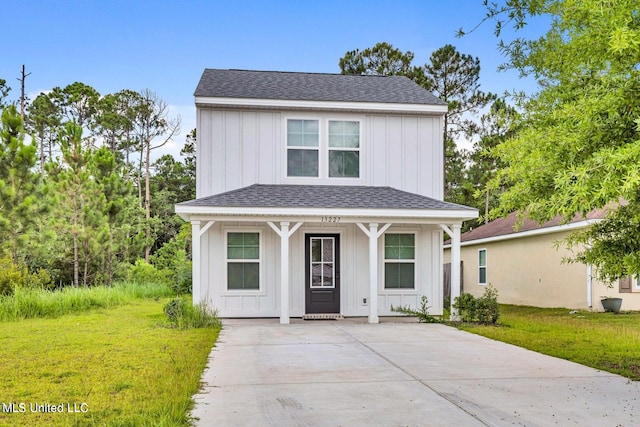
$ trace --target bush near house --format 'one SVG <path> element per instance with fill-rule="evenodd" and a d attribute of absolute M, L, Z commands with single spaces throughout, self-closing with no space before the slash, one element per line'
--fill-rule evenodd
<path fill-rule="evenodd" d="M 463 322 L 476 322 L 484 324 L 496 324 L 500 316 L 499 307 L 497 300 L 498 291 L 489 284 L 485 289 L 483 295 L 477 298 L 468 293 L 463 293 L 455 299 L 453 307 L 458 309 L 460 317 Z"/>

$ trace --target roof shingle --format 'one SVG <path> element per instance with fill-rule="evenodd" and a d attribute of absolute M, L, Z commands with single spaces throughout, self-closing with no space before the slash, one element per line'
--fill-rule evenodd
<path fill-rule="evenodd" d="M 181 203 L 178 205 L 198 207 L 252 207 L 275 208 L 323 208 L 346 209 L 418 209 L 441 210 L 464 210 L 475 211 L 475 209 L 466 206 L 450 203 L 388 187 L 358 186 L 304 185 L 275 185 L 255 184 L 250 186 L 227 192 Z"/>
<path fill-rule="evenodd" d="M 237 70 L 205 69 L 194 93 L 195 97 L 216 97 L 316 101 L 355 102 L 445 105 L 447 104 L 408 78 L 403 76 L 351 75 L 312 73 L 265 71 Z"/>
<path fill-rule="evenodd" d="M 530 219 L 525 219 L 519 228 L 515 229 L 518 221 L 517 212 L 513 212 L 506 217 L 497 219 L 480 226 L 461 235 L 461 242 L 471 241 L 500 236 L 547 228 L 563 224 L 562 217 L 558 216 L 551 220 L 542 224 Z M 580 222 L 579 221 L 605 218 L 607 210 L 608 209 L 604 208 L 587 213 L 586 218 L 581 215 L 576 215 L 570 223 Z"/>

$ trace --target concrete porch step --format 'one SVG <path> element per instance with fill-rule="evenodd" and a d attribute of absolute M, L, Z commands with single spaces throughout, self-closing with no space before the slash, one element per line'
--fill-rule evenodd
<path fill-rule="evenodd" d="M 303 321 L 304 320 L 337 320 L 344 319 L 344 316 L 339 313 L 316 313 L 312 314 L 306 314 L 302 316 Z"/>

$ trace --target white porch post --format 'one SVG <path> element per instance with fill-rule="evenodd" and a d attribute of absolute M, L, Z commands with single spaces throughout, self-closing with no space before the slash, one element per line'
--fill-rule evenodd
<path fill-rule="evenodd" d="M 356 223 L 359 228 L 369 237 L 369 278 L 370 282 L 369 297 L 369 312 L 368 323 L 379 323 L 378 308 L 378 239 L 391 225 L 391 223 L 386 224 L 378 231 L 378 223 L 370 223 L 368 231 L 362 223 Z"/>
<path fill-rule="evenodd" d="M 461 291 L 460 280 L 460 262 L 461 258 L 460 247 L 461 224 L 452 224 L 451 246 L 451 316 L 457 317 L 458 313 L 457 309 L 454 309 L 453 304 L 460 295 Z"/>
<path fill-rule="evenodd" d="M 191 221 L 192 229 L 192 298 L 193 304 L 199 303 L 201 298 L 201 238 L 200 229 L 201 221 Z"/>
<path fill-rule="evenodd" d="M 378 252 L 377 248 L 378 234 L 378 223 L 369 223 L 369 264 L 370 292 L 369 299 L 370 297 L 370 311 L 368 321 L 375 324 L 379 323 L 378 310 Z"/>
<path fill-rule="evenodd" d="M 280 311 L 280 324 L 290 324 L 289 305 L 289 296 L 290 292 L 289 279 L 289 238 L 302 224 L 302 222 L 296 223 L 290 230 L 289 227 L 290 223 L 285 221 L 280 223 L 280 230 L 273 222 L 268 222 L 268 225 L 281 237 L 280 254 L 280 270 L 281 278 L 280 282 L 281 286 Z"/>
<path fill-rule="evenodd" d="M 202 302 L 202 272 L 201 268 L 202 264 L 201 257 L 202 257 L 201 242 L 202 237 L 216 221 L 207 221 L 203 227 L 201 227 L 201 221 L 197 220 L 191 221 L 192 227 L 192 299 L 194 304 Z"/>
<path fill-rule="evenodd" d="M 448 234 L 451 239 L 451 292 L 450 301 L 451 305 L 450 308 L 451 318 L 454 319 L 458 317 L 458 311 L 453 306 L 456 298 L 460 296 L 461 290 L 460 265 L 461 255 L 460 251 L 461 237 L 461 224 L 452 224 L 450 228 L 443 224 L 439 224 L 442 229 Z"/>
<path fill-rule="evenodd" d="M 289 324 L 289 243 L 289 222 L 280 222 L 281 240 L 281 252 L 280 256 L 281 260 L 280 266 L 281 276 L 281 303 L 280 324 Z"/>

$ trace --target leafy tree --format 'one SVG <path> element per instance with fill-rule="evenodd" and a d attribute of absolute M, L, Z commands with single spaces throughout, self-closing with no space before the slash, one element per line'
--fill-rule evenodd
<path fill-rule="evenodd" d="M 469 118 L 496 98 L 493 94 L 481 91 L 479 82 L 480 64 L 480 58 L 458 52 L 454 46 L 448 44 L 434 51 L 430 57 L 430 62 L 423 66 L 420 73 L 416 73 L 416 81 L 448 104 L 448 111 L 444 118 L 443 137 L 445 144 L 444 156 L 445 172 L 445 187 L 444 191 L 445 199 L 459 203 L 469 203 L 463 196 L 464 176 L 464 171 L 467 159 L 466 154 L 457 148 L 455 141 L 461 134 L 470 135 L 477 131 L 477 124 Z"/>
<path fill-rule="evenodd" d="M 49 95 L 45 93 L 40 93 L 28 107 L 28 112 L 26 121 L 27 127 L 38 144 L 40 153 L 39 160 L 40 170 L 44 172 L 44 166 L 47 161 L 53 159 L 54 154 L 57 150 L 56 146 L 59 140 L 58 133 L 62 118 L 60 109 L 56 105 Z"/>
<path fill-rule="evenodd" d="M 446 199 L 460 203 L 469 203 L 468 199 L 464 197 L 465 172 L 468 159 L 466 153 L 458 149 L 455 141 L 461 136 L 473 133 L 476 129 L 475 122 L 470 118 L 482 108 L 495 99 L 495 95 L 482 92 L 479 88 L 480 63 L 478 58 L 459 53 L 453 45 L 447 45 L 434 51 L 430 57 L 430 62 L 421 67 L 411 65 L 414 55 L 411 51 L 403 52 L 387 43 L 383 42 L 362 51 L 357 49 L 346 53 L 339 61 L 341 72 L 347 74 L 405 75 L 433 93 L 448 104 L 449 110 L 445 117 L 443 132 L 443 139 L 445 144 L 444 157 L 444 194 Z"/>
<path fill-rule="evenodd" d="M 74 122 L 83 129 L 93 129 L 95 116 L 97 111 L 100 94 L 92 87 L 80 82 L 75 82 L 63 88 L 55 87 L 50 94 L 51 98 L 61 110 L 63 116 L 70 122 Z"/>
<path fill-rule="evenodd" d="M 516 210 L 536 220 L 545 221 L 559 214 L 569 221 L 577 213 L 584 214 L 598 208 L 609 207 L 611 212 L 605 221 L 587 232 L 574 235 L 567 241 L 571 245 L 591 243 L 574 257 L 573 261 L 589 262 L 597 267 L 597 277 L 610 282 L 624 275 L 640 273 L 640 115 L 640 16 L 636 0 L 584 0 L 579 2 L 566 0 L 507 0 L 499 4 L 489 4 L 487 17 L 498 20 L 496 31 L 499 35 L 505 22 L 512 22 L 516 29 L 523 27 L 529 19 L 544 16 L 550 18 L 550 26 L 546 34 L 532 41 L 521 37 L 499 44 L 508 58 L 507 66 L 534 77 L 540 82 L 540 92 L 525 101 L 522 127 L 517 136 L 499 145 L 493 152 L 505 165 L 492 182 L 493 189 L 506 184 L 509 188 L 502 194 L 500 206 L 492 212 L 494 216 L 503 215 Z"/>
<path fill-rule="evenodd" d="M 395 48 L 390 44 L 385 42 L 381 42 L 370 48 L 362 50 L 356 49 L 345 53 L 344 57 L 340 58 L 339 65 L 342 74 L 394 75 L 412 75 L 412 68 L 411 63 L 414 57 L 413 53 L 409 51 L 403 52 Z"/>
<path fill-rule="evenodd" d="M 140 159 L 145 171 L 144 175 L 145 180 L 144 206 L 146 214 L 146 218 L 149 223 L 146 230 L 147 245 L 145 249 L 145 261 L 149 263 L 149 257 L 153 241 L 151 221 L 151 190 L 150 186 L 151 152 L 165 145 L 171 138 L 179 133 L 180 127 L 180 118 L 170 119 L 168 106 L 156 93 L 146 89 L 139 93 L 139 97 L 134 108 L 134 132 L 141 145 Z M 156 141 L 157 137 L 161 139 Z"/>
<path fill-rule="evenodd" d="M 23 123 L 14 105 L 2 110 L 0 132 L 0 232 L 4 245 L 11 253 L 14 263 L 18 264 L 18 251 L 24 243 L 23 239 L 27 232 L 34 227 L 35 219 L 42 209 L 39 199 L 41 191 L 40 175 L 32 170 L 36 162 L 37 149 L 34 143 L 25 145 Z"/>
<path fill-rule="evenodd" d="M 4 109 L 7 105 L 6 104 L 6 99 L 11 89 L 11 88 L 6 85 L 6 80 L 2 79 L 0 79 L 0 111 Z"/>
<path fill-rule="evenodd" d="M 197 141 L 196 130 L 194 127 L 186 137 L 185 144 L 181 150 L 180 154 L 184 159 L 185 169 L 189 179 L 188 186 L 194 190 L 189 194 L 190 198 L 195 198 L 196 178 L 196 153 Z M 178 200 L 183 201 L 190 199 Z"/>
<path fill-rule="evenodd" d="M 63 239 L 69 238 L 72 242 L 73 284 L 77 288 L 80 283 L 80 263 L 83 262 L 83 286 L 88 284 L 89 265 L 91 261 L 95 240 L 101 237 L 95 231 L 95 225 L 100 221 L 99 213 L 90 202 L 97 197 L 97 190 L 89 166 L 91 159 L 91 149 L 84 149 L 82 145 L 82 128 L 73 122 L 67 122 L 61 134 L 62 163 L 50 162 L 47 166 L 48 181 L 53 198 L 52 203 L 55 209 L 55 215 L 51 218 L 54 226 Z"/>
<path fill-rule="evenodd" d="M 151 209 L 152 217 L 159 221 L 161 228 L 156 233 L 156 239 L 152 248 L 156 250 L 176 235 L 184 221 L 177 216 L 174 211 L 174 205 L 179 202 L 195 198 L 195 186 L 185 164 L 175 160 L 173 156 L 169 155 L 163 155 L 158 160 L 153 163 L 154 174 L 151 178 L 150 184 L 151 192 L 154 196 L 151 202 Z"/>
<path fill-rule="evenodd" d="M 108 94 L 101 98 L 98 102 L 95 121 L 98 134 L 103 137 L 105 143 L 116 156 L 119 159 L 123 158 L 126 164 L 130 164 L 130 154 L 132 149 L 135 145 L 132 139 L 133 127 L 133 121 L 135 117 L 135 106 L 139 99 L 139 93 L 129 90 L 123 90 L 113 94 Z M 120 153 L 124 150 L 124 154 Z"/>
<path fill-rule="evenodd" d="M 489 209 L 497 205 L 499 196 L 506 188 L 499 188 L 492 191 L 487 187 L 489 182 L 503 166 L 501 160 L 490 155 L 491 151 L 501 143 L 515 135 L 518 129 L 520 115 L 514 107 L 506 103 L 504 99 L 498 98 L 491 106 L 488 112 L 482 115 L 477 130 L 478 139 L 474 144 L 472 151 L 469 155 L 470 163 L 466 171 L 465 188 L 465 197 L 466 203 L 477 208 L 483 213 L 485 223 L 489 220 Z M 465 227 L 475 227 L 478 223 L 477 221 L 465 222 Z"/>
<path fill-rule="evenodd" d="M 99 210 L 106 220 L 100 223 L 103 233 L 108 236 L 108 240 L 100 242 L 101 252 L 103 256 L 101 264 L 103 281 L 110 286 L 113 282 L 117 264 L 126 259 L 126 254 L 132 237 L 129 232 L 129 219 L 127 215 L 127 206 L 137 206 L 131 183 L 124 179 L 123 168 L 116 161 L 114 154 L 104 146 L 94 152 L 90 159 L 89 168 L 98 190 L 96 199 L 92 201 Z"/>

